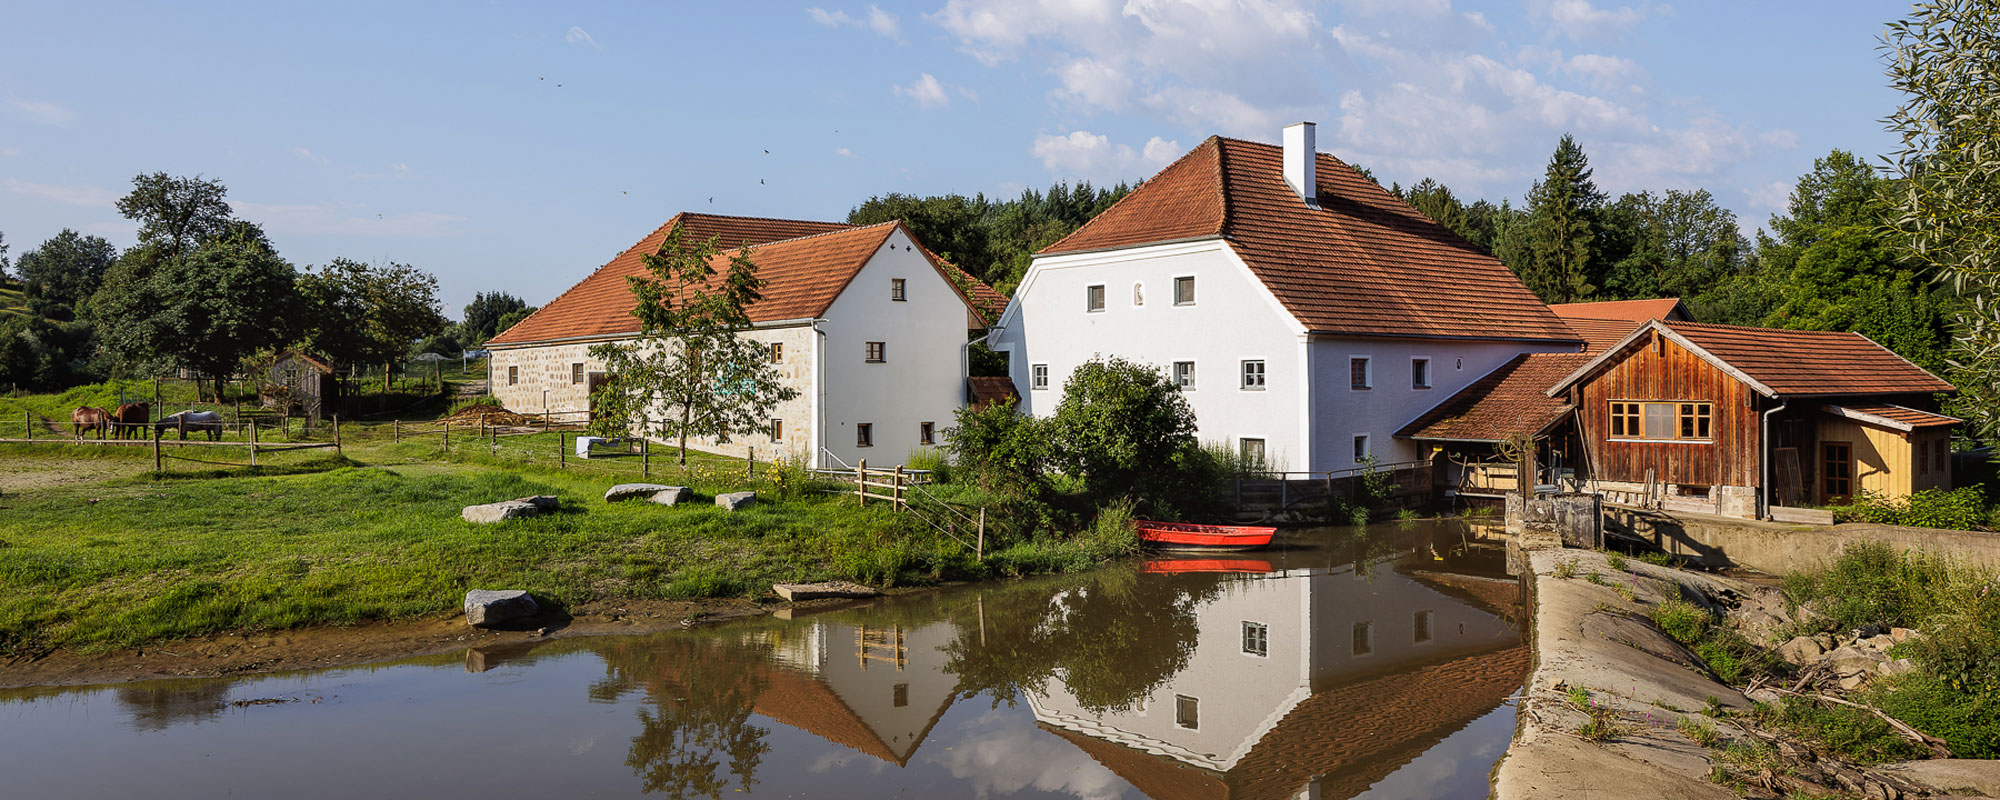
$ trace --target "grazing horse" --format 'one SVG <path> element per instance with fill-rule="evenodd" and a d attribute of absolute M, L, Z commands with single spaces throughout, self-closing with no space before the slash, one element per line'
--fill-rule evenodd
<path fill-rule="evenodd" d="M 109 412 L 102 408 L 86 406 L 73 409 L 72 416 L 73 436 L 80 439 L 84 430 L 95 430 L 100 440 L 105 438 L 105 433 L 109 426 L 111 417 Z"/>
<path fill-rule="evenodd" d="M 222 418 L 219 413 L 186 410 L 171 415 L 163 416 L 155 425 L 156 433 L 177 428 L 180 440 L 185 440 L 189 431 L 208 433 L 210 441 L 219 441 L 223 430 Z"/>
<path fill-rule="evenodd" d="M 121 404 L 112 414 L 110 422 L 116 426 L 116 436 L 121 439 L 133 436 L 143 436 L 142 428 L 149 422 L 150 402 Z"/>

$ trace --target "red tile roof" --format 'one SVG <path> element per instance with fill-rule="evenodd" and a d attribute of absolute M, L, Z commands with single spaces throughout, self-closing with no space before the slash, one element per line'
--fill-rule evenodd
<path fill-rule="evenodd" d="M 1918 394 L 1956 391 L 1954 386 L 1858 333 L 1758 328 L 1674 321 L 1646 323 L 1621 349 L 1644 346 L 1647 330 L 1661 330 L 1715 359 L 1729 373 L 1763 393 L 1773 397 Z M 1608 366 L 1620 354 L 1608 350 L 1549 389 L 1551 395 Z"/>
<path fill-rule="evenodd" d="M 975 410 L 982 409 L 987 405 L 1005 399 L 1018 400 L 1020 396 L 1016 387 L 1010 377 L 984 377 L 977 376 L 968 378 L 971 390 L 971 405 Z"/>
<path fill-rule="evenodd" d="M 1837 405 L 1826 405 L 1824 409 L 1832 413 L 1889 428 L 1906 432 L 1925 427 L 1947 427 L 1959 424 L 1964 420 L 1888 403 L 1874 402 L 1868 403 L 1844 402 Z"/>
<path fill-rule="evenodd" d="M 488 345 L 518 345 L 527 343 L 636 334 L 640 328 L 627 278 L 648 275 L 642 257 L 657 251 L 674 224 L 684 224 L 689 239 L 719 238 L 726 252 L 715 257 L 719 278 L 738 245 L 749 245 L 763 283 L 763 299 L 746 309 L 753 323 L 815 317 L 823 312 L 895 230 L 909 231 L 896 221 L 858 228 L 835 223 L 724 217 L 683 213 L 679 215 L 529 317 L 490 340 Z M 958 291 L 970 310 L 989 320 L 1006 302 L 1003 295 L 924 250 L 925 256 Z"/>
<path fill-rule="evenodd" d="M 1635 325 L 1654 320 L 1668 320 L 1687 321 L 1692 318 L 1679 298 L 1647 299 L 1550 304 L 1549 309 L 1562 319 L 1622 320 Z"/>
<path fill-rule="evenodd" d="M 1522 354 L 1471 384 L 1395 433 L 1397 437 L 1439 441 L 1500 442 L 1515 436 L 1533 436 L 1540 433 L 1571 409 L 1565 399 L 1549 397 L 1547 390 L 1570 373 L 1592 360 L 1584 353 Z"/>
<path fill-rule="evenodd" d="M 1501 264 L 1330 155 L 1316 155 L 1318 211 L 1307 206 L 1283 181 L 1281 147 L 1213 136 L 1076 231 L 1040 253 L 1054 255 L 1205 238 L 1224 238 L 1290 313 L 1311 331 L 1344 335 L 1439 336 L 1573 341 L 1577 338 Z"/>
<path fill-rule="evenodd" d="M 1597 353 L 1615 345 L 1637 328 L 1640 323 L 1619 319 L 1600 319 L 1564 318 L 1565 324 L 1586 342 L 1584 353 Z"/>

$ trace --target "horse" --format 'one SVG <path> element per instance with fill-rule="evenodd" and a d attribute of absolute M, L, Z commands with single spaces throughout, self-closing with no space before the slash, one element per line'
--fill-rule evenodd
<path fill-rule="evenodd" d="M 220 441 L 223 429 L 222 418 L 219 413 L 185 410 L 171 415 L 163 416 L 154 426 L 157 433 L 172 429 L 178 429 L 180 440 L 186 440 L 188 431 L 203 432 L 207 433 L 211 441 Z"/>
<path fill-rule="evenodd" d="M 121 439 L 143 435 L 142 428 L 148 423 L 150 406 L 148 402 L 120 404 L 112 414 L 110 421 L 116 428 L 116 437 Z"/>
<path fill-rule="evenodd" d="M 73 436 L 80 439 L 84 430 L 96 430 L 98 439 L 104 439 L 106 430 L 110 427 L 111 414 L 103 408 L 83 406 L 73 410 L 72 414 Z"/>

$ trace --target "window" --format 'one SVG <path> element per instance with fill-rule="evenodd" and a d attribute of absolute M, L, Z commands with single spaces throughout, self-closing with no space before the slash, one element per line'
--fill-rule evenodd
<path fill-rule="evenodd" d="M 1132 290 L 1132 306 L 1139 307 L 1144 305 L 1144 298 L 1143 283 L 1134 283 Z"/>
<path fill-rule="evenodd" d="M 580 363 L 572 363 L 571 378 L 573 384 L 583 384 L 585 379 L 584 364 Z"/>
<path fill-rule="evenodd" d="M 507 381 L 508 385 L 518 385 L 519 366 L 508 366 Z"/>
<path fill-rule="evenodd" d="M 1198 699 L 1183 695 L 1175 695 L 1175 721 L 1177 726 L 1187 729 L 1198 729 Z"/>
<path fill-rule="evenodd" d="M 909 683 L 897 683 L 892 688 L 892 698 L 893 706 L 898 708 L 907 707 L 908 703 L 908 697 Z"/>
<path fill-rule="evenodd" d="M 1363 463 L 1367 461 L 1370 454 L 1369 441 L 1369 435 L 1355 435 L 1353 438 L 1353 459 L 1355 463 Z"/>
<path fill-rule="evenodd" d="M 1239 440 L 1240 455 L 1245 465 L 1254 469 L 1261 469 L 1265 462 L 1266 448 L 1266 440 L 1259 438 L 1245 438 Z"/>
<path fill-rule="evenodd" d="M 1089 285 L 1087 289 L 1087 312 L 1097 312 L 1105 310 L 1106 300 L 1105 285 Z"/>
<path fill-rule="evenodd" d="M 775 443 L 783 441 L 784 428 L 782 419 L 776 418 L 771 418 L 769 425 L 770 440 Z"/>
<path fill-rule="evenodd" d="M 1248 621 L 1242 622 L 1243 652 L 1247 654 L 1263 657 L 1268 656 L 1268 628 L 1266 624 Z"/>
<path fill-rule="evenodd" d="M 782 342 L 773 342 L 771 346 L 770 356 L 772 363 L 783 363 L 784 359 L 784 347 Z"/>
<path fill-rule="evenodd" d="M 869 363 L 882 363 L 886 361 L 885 354 L 885 342 L 866 342 L 866 361 Z"/>
<path fill-rule="evenodd" d="M 935 422 L 920 422 L 920 443 L 924 445 L 934 445 Z"/>
<path fill-rule="evenodd" d="M 857 439 L 857 447 L 872 447 L 872 423 L 857 423 L 856 427 Z"/>
<path fill-rule="evenodd" d="M 1031 369 L 1030 385 L 1032 390 L 1046 390 L 1049 386 L 1049 368 L 1047 364 L 1032 364 Z"/>
<path fill-rule="evenodd" d="M 892 279 L 891 296 L 892 301 L 906 301 L 906 280 L 902 278 Z"/>
<path fill-rule="evenodd" d="M 1174 278 L 1175 294 L 1174 305 L 1193 305 L 1195 301 L 1195 278 L 1191 276 L 1183 276 Z"/>
<path fill-rule="evenodd" d="M 1241 388 L 1247 390 L 1263 390 L 1265 386 L 1265 362 L 1261 360 L 1244 360 L 1242 363 Z"/>
<path fill-rule="evenodd" d="M 1660 440 L 1679 440 L 1702 441 L 1711 439 L 1713 424 L 1713 404 L 1705 402 L 1659 402 L 1611 401 L 1609 410 L 1610 436 L 1614 438 Z"/>
<path fill-rule="evenodd" d="M 1431 389 L 1430 358 L 1414 358 L 1412 362 L 1412 389 Z"/>
<path fill-rule="evenodd" d="M 1853 474 L 1852 447 L 1850 442 L 1823 441 L 1821 445 L 1824 502 L 1843 502 L 1853 495 Z"/>
<path fill-rule="evenodd" d="M 1173 363 L 1173 378 L 1176 386 L 1183 389 L 1191 389 L 1195 387 L 1195 363 L 1191 361 L 1179 361 Z"/>
<path fill-rule="evenodd" d="M 1372 385 L 1371 378 L 1370 359 L 1366 357 L 1350 357 L 1350 385 L 1352 390 L 1363 390 L 1370 389 Z"/>
<path fill-rule="evenodd" d="M 1352 630 L 1352 654 L 1357 656 L 1368 655 L 1372 653 L 1373 649 L 1372 622 L 1356 622 Z"/>
<path fill-rule="evenodd" d="M 1414 643 L 1425 643 L 1432 640 L 1432 624 L 1433 612 L 1428 610 L 1414 612 Z"/>

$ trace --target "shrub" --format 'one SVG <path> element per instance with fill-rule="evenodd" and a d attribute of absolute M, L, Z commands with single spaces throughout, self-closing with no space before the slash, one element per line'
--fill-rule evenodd
<path fill-rule="evenodd" d="M 1982 486 L 1970 486 L 1948 491 L 1933 489 L 1920 490 L 1905 497 L 1892 499 L 1877 493 L 1864 491 L 1847 504 L 1827 507 L 1839 522 L 1860 522 L 1958 530 L 1990 529 L 1995 510 L 1988 508 Z"/>
<path fill-rule="evenodd" d="M 1704 748 L 1713 748 L 1722 740 L 1711 721 L 1691 715 L 1683 715 L 1677 721 L 1676 726 L 1679 731 L 1696 744 Z"/>
<path fill-rule="evenodd" d="M 1955 757 L 1985 759 L 2000 757 L 2000 698 L 1992 694 L 1972 694 L 1953 687 L 1949 681 L 1921 673 L 1899 677 L 1879 686 L 1871 695 L 1871 700 L 1885 712 L 1925 733 L 1944 740 Z"/>
<path fill-rule="evenodd" d="M 1683 599 L 1674 598 L 1663 601 L 1651 611 L 1651 617 L 1658 626 L 1671 637 L 1684 644 L 1693 645 L 1706 634 L 1712 621 L 1712 617 L 1709 612 Z"/>
<path fill-rule="evenodd" d="M 930 481 L 937 483 L 948 483 L 952 478 L 951 464 L 946 451 L 933 447 L 918 447 L 910 452 L 905 461 L 905 468 L 929 472 Z"/>
<path fill-rule="evenodd" d="M 1848 706 L 1829 704 L 1824 705 L 1795 698 L 1776 704 L 1756 704 L 1752 712 L 1762 724 L 1782 729 L 1815 742 L 1849 760 L 1862 764 L 1875 764 L 1926 757 L 1927 751 L 1894 731 L 1886 722 L 1866 711 Z"/>
<path fill-rule="evenodd" d="M 1607 555 L 1607 564 L 1612 570 L 1625 571 L 1628 567 L 1628 562 L 1624 555 L 1616 553 L 1611 553 Z"/>

